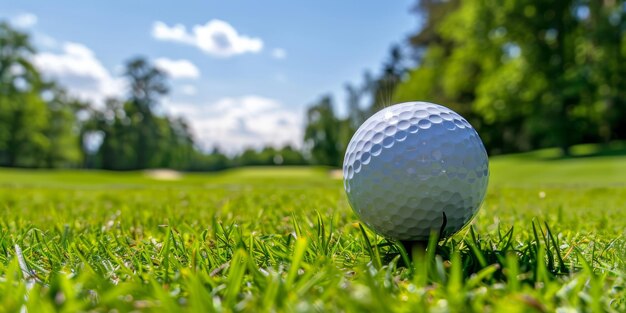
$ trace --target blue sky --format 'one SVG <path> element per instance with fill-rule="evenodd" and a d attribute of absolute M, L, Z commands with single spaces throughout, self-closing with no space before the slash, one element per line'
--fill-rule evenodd
<path fill-rule="evenodd" d="M 0 1 L 0 17 L 31 33 L 39 51 L 34 61 L 46 75 L 60 79 L 73 94 L 99 103 L 105 96 L 120 96 L 124 94 L 124 82 L 119 76 L 123 63 L 133 56 L 145 56 L 171 75 L 172 93 L 162 102 L 162 110 L 172 114 L 183 115 L 191 122 L 197 141 L 206 148 L 216 145 L 229 152 L 236 152 L 247 146 L 300 144 L 305 108 L 324 93 L 333 92 L 341 113 L 344 96 L 341 88 L 346 81 L 359 82 L 364 69 L 378 71 L 392 43 L 401 41 L 418 27 L 417 18 L 408 11 L 415 0 L 379 1 L 198 1 L 177 2 L 137 1 Z"/>

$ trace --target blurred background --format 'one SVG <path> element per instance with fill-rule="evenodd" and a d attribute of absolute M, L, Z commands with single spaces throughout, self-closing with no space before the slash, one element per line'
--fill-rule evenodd
<path fill-rule="evenodd" d="M 558 148 L 562 157 L 569 157 L 574 144 L 595 143 L 626 154 L 626 45 L 626 0 L 519 0 L 317 1 L 309 4 L 290 1 L 257 2 L 194 1 L 187 4 L 118 1 L 83 3 L 0 0 L 0 167 L 132 170 L 163 167 L 185 171 L 209 171 L 248 165 L 317 165 L 340 166 L 349 139 L 359 125 L 377 110 L 397 102 L 420 100 L 443 104 L 464 115 L 478 131 L 491 155 L 528 151 L 548 147 Z"/>

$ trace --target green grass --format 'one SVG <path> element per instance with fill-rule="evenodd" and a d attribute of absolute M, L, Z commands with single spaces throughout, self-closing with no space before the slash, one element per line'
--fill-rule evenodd
<path fill-rule="evenodd" d="M 26 307 L 29 312 L 64 311 L 123 311 L 272 312 L 384 311 L 401 312 L 550 312 L 558 309 L 564 312 L 626 312 L 626 156 L 612 154 L 593 156 L 595 146 L 581 146 L 574 150 L 579 157 L 561 158 L 551 150 L 493 158 L 490 188 L 483 207 L 471 225 L 426 253 L 416 253 L 411 264 L 405 250 L 365 229 L 361 229 L 344 196 L 341 181 L 331 179 L 324 168 L 251 168 L 212 174 L 189 174 L 179 181 L 157 181 L 138 173 L 0 170 L 0 311 L 14 312 Z M 30 273 L 22 273 L 15 248 L 19 246 Z"/>

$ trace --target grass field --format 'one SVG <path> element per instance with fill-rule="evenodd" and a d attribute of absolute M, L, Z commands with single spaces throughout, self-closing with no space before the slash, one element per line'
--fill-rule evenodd
<path fill-rule="evenodd" d="M 157 181 L 139 173 L 0 170 L 0 311 L 13 312 L 26 308 L 30 312 L 63 311 L 109 311 L 294 312 L 370 311 L 375 312 L 605 312 L 626 312 L 626 155 L 618 153 L 606 153 L 595 146 L 578 146 L 573 157 L 560 159 L 554 150 L 492 158 L 490 188 L 484 206 L 470 226 L 425 253 L 414 253 L 412 263 L 404 249 L 360 227 L 344 196 L 341 181 L 331 179 L 326 168 L 252 168 L 213 174 L 190 174 L 177 181 Z"/>

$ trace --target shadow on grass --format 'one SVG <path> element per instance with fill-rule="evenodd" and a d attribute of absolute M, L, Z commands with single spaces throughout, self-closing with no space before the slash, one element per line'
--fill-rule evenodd
<path fill-rule="evenodd" d="M 626 156 L 626 142 L 612 142 L 607 144 L 587 144 L 574 146 L 572 147 L 569 155 L 567 155 L 560 153 L 556 156 L 550 156 L 545 158 L 545 160 L 550 161 L 555 161 L 571 159 L 594 158 L 601 157 L 605 157 Z"/>

